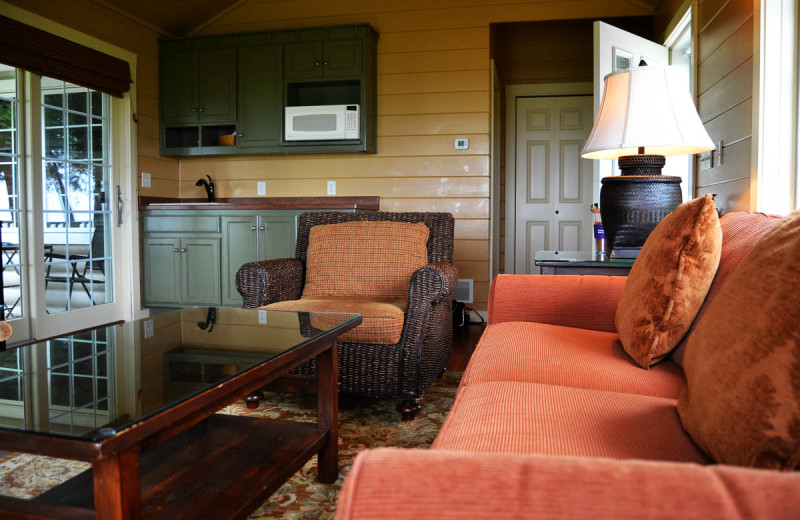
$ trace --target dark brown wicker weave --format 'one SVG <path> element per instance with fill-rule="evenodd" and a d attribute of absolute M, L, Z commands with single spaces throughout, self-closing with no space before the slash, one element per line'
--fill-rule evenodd
<path fill-rule="evenodd" d="M 454 218 L 448 213 L 406 213 L 380 212 L 362 213 L 310 212 L 300 215 L 295 258 L 246 263 L 236 273 L 236 288 L 243 297 L 243 308 L 254 308 L 279 301 L 299 299 L 303 289 L 304 273 L 310 227 L 317 225 L 356 221 L 371 221 L 424 222 L 430 230 L 427 246 L 429 264 L 421 268 L 413 275 L 408 294 L 408 305 L 400 343 L 389 345 L 339 342 L 339 390 L 344 393 L 381 398 L 399 397 L 401 401 L 398 407 L 405 419 L 411 419 L 419 408 L 419 401 L 433 382 L 443 371 L 452 346 L 452 296 L 458 276 L 453 260 Z M 300 372 L 306 375 L 315 374 L 315 366 L 312 362 L 302 366 Z"/>

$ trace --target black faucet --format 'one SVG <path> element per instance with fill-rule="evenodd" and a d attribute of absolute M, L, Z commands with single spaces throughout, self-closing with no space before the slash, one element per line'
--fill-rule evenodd
<path fill-rule="evenodd" d="M 207 192 L 208 202 L 215 202 L 216 200 L 214 188 L 214 183 L 210 175 L 205 176 L 209 178 L 207 182 L 205 179 L 200 179 L 196 182 L 195 186 L 203 186 Z"/>

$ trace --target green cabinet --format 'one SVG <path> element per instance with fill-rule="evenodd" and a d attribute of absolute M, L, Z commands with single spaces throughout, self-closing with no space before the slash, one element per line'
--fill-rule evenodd
<path fill-rule="evenodd" d="M 236 93 L 236 48 L 196 50 L 182 50 L 172 51 L 167 48 L 162 54 L 162 123 L 168 124 L 215 123 L 222 122 L 235 123 L 237 116 Z"/>
<path fill-rule="evenodd" d="M 359 77 L 362 69 L 362 40 L 335 40 L 329 41 L 303 42 L 287 44 L 284 49 L 284 77 L 289 80 L 294 79 L 345 77 Z"/>
<path fill-rule="evenodd" d="M 282 78 L 281 73 L 281 47 L 277 45 L 259 45 L 240 48 L 238 58 L 238 104 L 240 116 L 238 120 L 236 146 L 239 150 L 276 148 L 280 146 L 282 120 L 281 97 Z"/>
<path fill-rule="evenodd" d="M 294 257 L 297 231 L 297 212 L 272 211 L 255 215 L 250 213 L 222 217 L 223 240 L 223 276 L 224 284 L 223 305 L 242 305 L 242 298 L 235 287 L 235 275 L 240 266 L 250 261 Z"/>
<path fill-rule="evenodd" d="M 173 238 L 148 236 L 143 239 L 143 272 L 144 304 L 152 306 L 220 305 L 220 247 L 218 238 L 193 237 Z"/>
<path fill-rule="evenodd" d="M 209 36 L 160 41 L 160 147 L 163 156 L 221 155 L 285 153 L 376 152 L 377 104 L 377 33 L 367 24 Z M 357 140 L 288 142 L 283 139 L 284 107 L 357 103 L 360 107 L 360 134 Z"/>

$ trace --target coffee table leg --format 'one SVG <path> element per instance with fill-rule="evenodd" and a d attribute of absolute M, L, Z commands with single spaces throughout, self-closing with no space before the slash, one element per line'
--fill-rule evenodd
<path fill-rule="evenodd" d="M 96 518 L 126 520 L 140 517 L 140 505 L 139 452 L 138 445 L 119 452 L 93 462 L 95 507 L 96 513 Z"/>
<path fill-rule="evenodd" d="M 317 373 L 318 425 L 319 431 L 328 431 L 328 439 L 318 454 L 318 481 L 325 483 L 333 483 L 338 477 L 338 364 L 337 345 L 334 339 L 332 346 L 317 357 Z"/>

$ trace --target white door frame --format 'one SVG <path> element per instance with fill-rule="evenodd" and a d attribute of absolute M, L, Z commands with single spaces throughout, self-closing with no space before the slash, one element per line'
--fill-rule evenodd
<path fill-rule="evenodd" d="M 516 127 L 517 121 L 516 114 L 517 98 L 524 97 L 539 97 L 593 95 L 593 82 L 576 82 L 574 83 L 531 84 L 521 85 L 510 85 L 506 87 L 506 158 L 505 169 L 506 173 L 505 208 L 505 252 L 504 273 L 515 273 L 515 259 L 516 241 L 515 237 L 516 213 L 516 199 L 515 195 L 516 181 Z"/>

